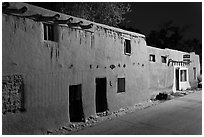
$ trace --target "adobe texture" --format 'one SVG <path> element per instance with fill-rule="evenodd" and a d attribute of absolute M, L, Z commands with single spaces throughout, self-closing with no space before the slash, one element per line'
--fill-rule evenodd
<path fill-rule="evenodd" d="M 25 111 L 18 113 L 9 113 L 2 116 L 3 128 L 3 134 L 40 134 L 47 129 L 51 130 L 64 125 L 70 122 L 69 111 L 69 85 L 82 84 L 82 102 L 84 117 L 87 118 L 91 115 L 96 115 L 96 105 L 95 100 L 96 86 L 95 79 L 106 77 L 107 81 L 106 85 L 108 110 L 113 111 L 123 107 L 130 106 L 149 98 L 151 94 L 149 88 L 156 86 L 156 88 L 167 88 L 172 85 L 172 73 L 174 72 L 162 63 L 162 69 L 157 65 L 149 64 L 148 58 L 149 50 L 146 46 L 145 37 L 144 35 L 126 31 L 119 29 L 73 17 L 74 22 L 83 21 L 84 24 L 94 23 L 91 29 L 70 28 L 65 25 L 57 25 L 55 35 L 57 41 L 48 41 L 44 40 L 43 23 L 26 18 L 7 14 L 2 14 L 2 72 L 3 76 L 9 76 L 15 74 L 22 76 L 24 85 L 24 105 Z M 11 7 L 16 8 L 27 7 L 28 11 L 23 14 L 23 16 L 35 14 L 42 14 L 48 16 L 52 16 L 57 13 L 23 3 L 10 3 Z M 117 78 L 125 78 L 125 92 L 121 93 L 117 93 Z M 131 40 L 131 55 L 124 54 L 124 43 L 125 39 Z M 197 67 L 199 73 L 199 57 L 195 55 L 193 64 Z M 61 19 L 68 19 L 70 16 L 58 13 Z M 193 79 L 191 83 L 196 83 Z M 189 71 L 191 76 L 192 71 Z"/>

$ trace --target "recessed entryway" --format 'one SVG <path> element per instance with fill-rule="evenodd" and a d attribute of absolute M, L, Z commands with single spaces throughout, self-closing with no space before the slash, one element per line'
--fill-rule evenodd
<path fill-rule="evenodd" d="M 84 116 L 82 102 L 82 88 L 81 84 L 77 85 L 73 85 L 69 86 L 69 110 L 70 122 L 83 122 L 84 120 Z"/>
<path fill-rule="evenodd" d="M 107 93 L 106 88 L 107 82 L 106 78 L 96 78 L 95 83 L 96 81 L 96 92 L 95 96 L 96 108 L 96 113 L 103 112 L 107 110 L 108 110 L 107 101 L 107 95 L 106 91 Z"/>
<path fill-rule="evenodd" d="M 179 68 L 176 68 L 175 72 L 176 70 L 175 77 L 176 90 L 179 90 Z"/>

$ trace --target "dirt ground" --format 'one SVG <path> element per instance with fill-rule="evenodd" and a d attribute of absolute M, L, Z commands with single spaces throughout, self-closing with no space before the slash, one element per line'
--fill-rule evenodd
<path fill-rule="evenodd" d="M 113 120 L 115 118 L 125 115 L 125 114 L 134 112 L 139 111 L 142 109 L 145 109 L 153 106 L 164 102 L 170 100 L 187 95 L 193 93 L 197 91 L 201 91 L 202 89 L 200 88 L 196 88 L 198 89 L 193 89 L 179 92 L 167 94 L 166 98 L 162 98 L 157 96 L 156 95 L 151 97 L 151 99 L 147 100 L 147 101 L 136 104 L 133 106 L 126 108 L 120 108 L 118 111 L 110 112 L 107 111 L 102 113 L 98 113 L 97 116 L 91 116 L 83 122 L 73 123 L 65 125 L 62 127 L 53 131 L 48 131 L 45 133 L 43 134 L 53 135 L 70 134 L 73 132 L 79 131 L 85 128 L 91 127 L 101 122 L 109 120 Z M 160 100 L 157 99 L 162 99 Z"/>

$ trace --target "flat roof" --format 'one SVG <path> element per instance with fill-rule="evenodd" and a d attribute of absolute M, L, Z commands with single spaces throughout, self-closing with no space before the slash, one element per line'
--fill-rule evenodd
<path fill-rule="evenodd" d="M 134 36 L 139 37 L 145 38 L 145 35 L 134 32 L 129 31 L 114 27 L 103 24 L 98 23 L 87 20 L 77 17 L 76 17 L 62 13 L 54 11 L 47 9 L 32 5 L 26 3 L 18 2 L 8 2 L 10 3 L 10 7 L 15 8 L 23 8 L 21 7 L 26 6 L 28 9 L 25 13 L 21 15 L 16 15 L 20 17 L 36 14 L 40 14 L 48 16 L 52 16 L 56 14 L 60 14 L 60 20 L 64 20 L 70 17 L 71 17 L 75 20 L 78 21 L 82 21 L 87 24 L 89 23 L 93 23 L 95 26 L 99 26 L 106 29 L 115 31 L 121 33 Z M 60 26 L 64 26 L 66 25 L 62 25 Z"/>

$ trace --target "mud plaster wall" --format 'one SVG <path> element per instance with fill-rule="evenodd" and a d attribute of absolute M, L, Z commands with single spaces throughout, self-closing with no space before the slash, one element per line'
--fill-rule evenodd
<path fill-rule="evenodd" d="M 116 32 L 109 30 L 104 29 L 100 28 L 96 28 L 95 39 L 96 43 L 94 44 L 95 54 L 95 64 L 99 66 L 99 68 L 95 70 L 95 77 L 107 77 L 107 89 L 108 107 L 110 111 L 114 110 L 131 105 L 140 101 L 147 98 L 148 90 L 147 91 L 148 85 L 148 77 L 146 61 L 147 60 L 146 53 L 145 40 L 142 38 L 137 38 L 129 37 L 131 41 L 131 55 L 129 56 L 124 54 L 124 38 L 128 37 L 121 34 L 117 34 Z M 126 92 L 122 93 L 117 93 L 117 78 L 122 78 L 120 77 L 125 77 L 126 88 Z M 112 64 L 114 67 L 112 70 L 110 67 Z"/>
<path fill-rule="evenodd" d="M 193 88 L 197 87 L 197 79 L 194 79 L 194 76 L 193 67 L 197 68 L 196 69 L 197 76 L 200 75 L 200 67 L 199 56 L 194 53 L 190 53 L 174 50 L 168 49 L 164 49 L 168 51 L 166 52 L 169 52 L 169 58 L 174 59 L 172 60 L 177 60 L 182 61 L 183 59 L 183 55 L 188 54 L 190 54 L 190 61 L 191 61 L 189 65 L 185 66 L 188 68 L 189 78 L 189 82 L 191 87 Z"/>
<path fill-rule="evenodd" d="M 148 61 L 148 53 L 144 39 L 140 37 L 134 37 L 125 34 L 126 32 L 116 28 L 109 27 L 95 23 L 94 27 L 88 31 L 81 30 L 74 28 L 70 28 L 63 26 L 58 26 L 58 42 L 43 41 L 43 27 L 42 23 L 27 19 L 2 14 L 2 74 L 5 75 L 19 74 L 23 76 L 25 93 L 25 107 L 26 111 L 15 115 L 11 114 L 6 115 L 2 117 L 3 125 L 3 133 L 17 134 L 35 134 L 48 129 L 53 129 L 69 123 L 69 85 L 82 84 L 82 98 L 84 114 L 86 118 L 91 115 L 95 115 L 95 78 L 102 77 L 107 77 L 107 91 L 108 109 L 111 111 L 137 103 L 148 98 L 151 94 L 148 89 L 149 85 L 153 86 L 153 79 L 156 78 L 157 80 L 155 84 L 162 87 L 172 84 L 167 81 L 165 84 L 155 75 L 160 72 L 156 69 L 154 70 L 157 66 L 150 65 Z M 20 8 L 23 5 L 28 6 L 28 15 L 32 13 L 41 13 L 44 15 L 53 15 L 57 13 L 51 11 L 21 3 L 12 3 L 12 6 Z M 117 93 L 117 77 L 125 77 L 126 83 L 126 92 L 122 93 Z M 124 38 L 131 39 L 131 56 L 124 55 Z M 162 64 L 162 71 L 169 71 L 168 75 L 172 77 L 172 71 Z M 82 20 L 86 25 L 91 22 L 78 18 L 74 18 L 75 22 Z M 60 14 L 62 19 L 66 19 L 70 17 Z M 161 79 L 165 78 L 162 72 Z M 172 55 L 176 61 L 177 56 Z M 116 33 L 117 30 L 124 33 Z M 155 74 L 150 75 L 153 71 Z"/>
<path fill-rule="evenodd" d="M 151 74 L 149 75 L 150 83 L 150 88 L 153 89 L 167 88 L 171 88 L 173 83 L 173 74 L 172 76 L 173 68 L 168 66 L 167 67 L 167 63 L 162 63 L 161 60 L 161 56 L 166 56 L 167 54 L 167 52 L 165 50 L 152 47 L 147 46 L 148 54 L 147 56 L 149 57 L 149 53 L 155 55 L 155 62 L 150 62 L 148 57 L 149 73 Z M 168 63 L 168 59 L 167 57 L 167 61 Z"/>
<path fill-rule="evenodd" d="M 2 71 L 3 75 L 20 74 L 23 76 L 25 88 L 25 107 L 26 111 L 21 113 L 15 114 L 10 114 L 3 116 L 3 131 L 12 134 L 18 133 L 27 134 L 33 132 L 38 132 L 35 130 L 42 130 L 46 127 L 49 129 L 64 123 L 68 120 L 67 113 L 67 92 L 61 92 L 66 90 L 67 86 L 60 82 L 68 75 L 57 71 L 56 72 L 52 71 L 56 67 L 54 63 L 54 59 L 50 57 L 51 49 L 56 49 L 57 45 L 55 43 L 50 45 L 49 47 L 46 47 L 42 40 L 42 23 L 37 23 L 31 20 L 14 17 L 3 14 L 2 18 L 3 22 L 2 27 L 3 31 L 2 42 L 2 61 Z"/>
<path fill-rule="evenodd" d="M 156 62 L 152 62 L 148 61 L 149 68 L 150 84 L 150 89 L 157 89 L 168 88 L 172 88 L 173 84 L 174 69 L 172 65 L 168 66 L 167 64 L 169 59 L 172 59 L 178 61 L 183 61 L 183 55 L 188 54 L 190 53 L 188 53 L 175 50 L 167 49 L 161 49 L 148 46 L 147 47 L 148 55 L 150 54 L 154 54 Z M 193 68 L 194 67 L 196 67 L 197 75 L 199 75 L 200 68 L 199 63 L 199 56 L 192 53 L 190 54 L 191 60 L 192 61 L 189 66 L 188 64 L 186 67 L 188 68 L 189 72 L 189 80 L 191 87 L 196 87 L 197 80 L 194 79 Z M 161 56 L 167 56 L 167 63 L 162 63 L 161 60 Z"/>
<path fill-rule="evenodd" d="M 190 60 L 192 61 L 191 64 L 188 69 L 189 69 L 189 76 L 190 74 L 189 80 L 191 87 L 197 87 L 198 81 L 197 77 L 200 76 L 200 63 L 199 56 L 197 55 L 193 52 L 191 53 L 190 54 Z M 193 71 L 194 66 L 196 69 L 196 79 L 194 79 L 194 69 Z"/>
<path fill-rule="evenodd" d="M 8 76 L 3 76 L 2 79 L 2 112 L 3 114 L 12 113 L 17 113 L 21 111 L 23 111 L 24 107 L 24 100 L 23 102 L 24 94 L 23 79 L 21 75 L 10 75 Z"/>
<path fill-rule="evenodd" d="M 131 38 L 132 50 L 132 55 L 130 56 L 124 55 L 124 41 L 122 37 L 116 33 L 99 28 L 94 28 L 95 33 L 59 26 L 58 27 L 58 42 L 43 41 L 43 27 L 42 23 L 31 20 L 3 14 L 2 19 L 2 30 L 3 34 L 2 39 L 2 74 L 5 75 L 19 74 L 23 76 L 25 93 L 25 107 L 26 111 L 18 114 L 10 114 L 3 116 L 3 134 L 34 134 L 39 133 L 47 129 L 54 129 L 68 123 L 69 121 L 69 85 L 82 84 L 82 98 L 85 117 L 95 114 L 95 77 L 107 77 L 107 97 L 109 110 L 112 111 L 141 101 L 147 98 L 148 76 L 146 72 L 145 54 L 146 54 L 145 42 L 143 38 Z M 126 77 L 126 92 L 119 94 L 117 92 L 117 77 Z M 109 68 L 111 65 L 115 65 L 114 69 Z"/>

